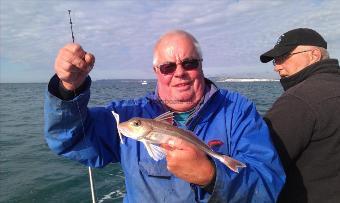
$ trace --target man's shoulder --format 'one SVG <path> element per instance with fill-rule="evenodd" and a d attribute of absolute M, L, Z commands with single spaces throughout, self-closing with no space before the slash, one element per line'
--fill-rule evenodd
<path fill-rule="evenodd" d="M 317 74 L 307 79 L 286 91 L 284 95 L 290 95 L 298 98 L 303 101 L 317 103 L 321 102 L 323 100 L 333 97 L 339 97 L 340 95 L 340 88 L 338 88 L 340 85 L 340 77 L 335 75 L 329 74 Z"/>
<path fill-rule="evenodd" d="M 245 101 L 250 101 L 247 97 L 242 94 L 238 92 L 226 89 L 219 89 L 218 91 L 220 95 L 229 100 L 234 101 L 240 101 L 238 102 Z"/>

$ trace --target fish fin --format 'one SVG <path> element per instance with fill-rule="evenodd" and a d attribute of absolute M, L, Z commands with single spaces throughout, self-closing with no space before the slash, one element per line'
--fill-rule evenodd
<path fill-rule="evenodd" d="M 112 113 L 116 121 L 117 129 L 121 144 L 124 144 L 123 136 L 121 132 L 118 127 L 119 122 L 120 124 L 120 119 L 119 114 L 113 111 L 112 112 Z"/>
<path fill-rule="evenodd" d="M 170 124 L 173 124 L 173 119 L 174 115 L 173 112 L 169 111 L 167 112 L 166 112 L 160 115 L 155 118 L 154 119 L 154 120 Z"/>
<path fill-rule="evenodd" d="M 166 155 L 164 150 L 160 147 L 156 145 L 152 144 L 151 143 L 146 141 L 142 141 L 146 148 L 150 156 L 156 161 L 163 159 L 165 156 Z"/>
<path fill-rule="evenodd" d="M 218 140 L 212 140 L 208 142 L 208 146 L 211 148 L 215 146 L 219 146 L 224 144 L 222 141 Z"/>
<path fill-rule="evenodd" d="M 239 173 L 239 168 L 245 168 L 246 166 L 245 164 L 228 156 L 224 155 L 222 155 L 219 159 L 221 162 L 225 164 L 228 168 L 237 173 Z"/>

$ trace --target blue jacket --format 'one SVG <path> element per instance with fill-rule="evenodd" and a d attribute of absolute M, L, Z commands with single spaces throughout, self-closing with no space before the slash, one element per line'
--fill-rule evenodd
<path fill-rule="evenodd" d="M 79 96 L 70 101 L 64 101 L 53 95 L 58 83 L 54 77 L 50 82 L 45 101 L 45 138 L 50 148 L 56 153 L 93 167 L 103 167 L 112 162 L 120 162 L 125 175 L 126 194 L 123 202 L 172 202 L 176 203 L 203 202 L 275 202 L 285 180 L 284 172 L 277 154 L 270 139 L 267 127 L 252 102 L 234 92 L 218 89 L 212 84 L 210 90 L 207 94 L 204 103 L 187 125 L 187 129 L 191 130 L 201 139 L 207 143 L 212 140 L 221 140 L 224 144 L 214 148 L 217 152 L 228 155 L 246 164 L 246 168 L 241 169 L 239 173 L 235 173 L 217 160 L 213 159 L 216 169 L 216 178 L 213 191 L 211 195 L 199 186 L 184 181 L 171 174 L 167 169 L 165 159 L 156 162 L 148 154 L 143 144 L 137 141 L 128 138 L 124 139 L 125 143 L 121 144 L 117 132 L 115 120 L 111 113 L 112 110 L 118 113 L 122 122 L 134 117 L 153 118 L 167 111 L 154 94 L 133 100 L 114 101 L 106 107 L 87 108 L 90 95 L 90 90 L 88 86 Z"/>

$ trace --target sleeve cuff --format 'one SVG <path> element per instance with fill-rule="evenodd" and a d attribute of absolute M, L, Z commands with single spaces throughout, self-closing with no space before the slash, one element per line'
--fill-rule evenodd
<path fill-rule="evenodd" d="M 67 101 L 69 101 L 73 99 L 90 88 L 92 82 L 90 76 L 87 76 L 84 83 L 74 91 L 71 91 L 66 89 L 62 86 L 61 81 L 56 74 L 51 78 L 51 79 L 48 85 L 48 91 L 52 94 L 60 99 Z"/>

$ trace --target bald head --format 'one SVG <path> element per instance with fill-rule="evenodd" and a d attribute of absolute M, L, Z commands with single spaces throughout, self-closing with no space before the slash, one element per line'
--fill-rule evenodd
<path fill-rule="evenodd" d="M 153 64 L 154 66 L 158 64 L 159 55 L 159 51 L 160 47 L 166 47 L 167 44 L 171 42 L 175 41 L 178 39 L 186 39 L 191 42 L 194 46 L 196 52 L 199 58 L 202 58 L 202 54 L 200 46 L 197 40 L 189 33 L 185 31 L 181 30 L 174 30 L 170 31 L 161 36 L 155 45 L 153 55 Z"/>

